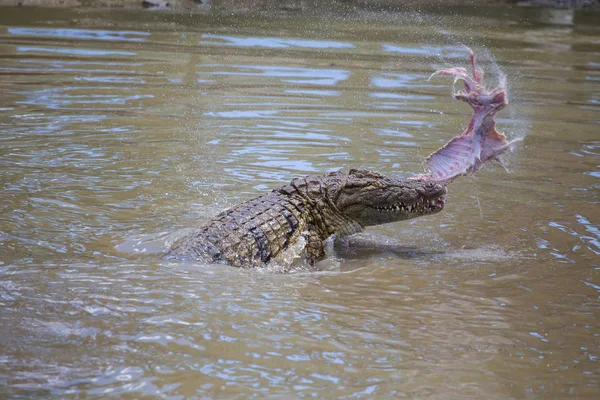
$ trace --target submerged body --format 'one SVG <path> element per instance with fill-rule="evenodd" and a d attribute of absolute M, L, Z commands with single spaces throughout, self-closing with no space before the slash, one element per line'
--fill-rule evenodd
<path fill-rule="evenodd" d="M 435 183 L 418 180 L 402 180 L 390 178 L 372 171 L 359 170 L 333 172 L 329 174 L 295 179 L 288 185 L 224 211 L 206 225 L 181 238 L 170 249 L 164 257 L 170 259 L 217 262 L 224 261 L 236 267 L 257 267 L 263 265 L 300 240 L 305 240 L 304 257 L 310 265 L 325 257 L 325 240 L 332 235 L 345 236 L 362 231 L 365 226 L 384 224 L 436 213 L 443 209 L 446 190 L 444 186 Z"/>

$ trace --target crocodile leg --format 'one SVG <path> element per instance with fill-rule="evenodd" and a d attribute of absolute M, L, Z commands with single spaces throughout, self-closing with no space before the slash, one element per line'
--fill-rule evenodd
<path fill-rule="evenodd" d="M 323 238 L 315 232 L 309 232 L 307 238 L 307 242 L 306 246 L 304 250 L 306 260 L 310 265 L 314 265 L 316 261 L 321 260 L 325 258 L 325 246 Z"/>

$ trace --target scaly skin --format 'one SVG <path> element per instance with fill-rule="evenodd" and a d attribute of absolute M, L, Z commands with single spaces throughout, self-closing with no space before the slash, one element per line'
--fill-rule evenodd
<path fill-rule="evenodd" d="M 265 195 L 257 197 L 221 213 L 209 223 L 178 240 L 166 253 L 165 258 L 207 262 L 225 261 L 236 267 L 260 267 L 304 237 L 306 245 L 302 254 L 311 265 L 325 257 L 324 241 L 332 235 L 345 236 L 360 232 L 366 226 L 383 224 L 435 213 L 443 209 L 446 191 L 445 186 L 420 180 L 400 180 L 387 177 L 372 171 L 360 170 L 351 170 L 347 172 L 340 171 L 324 175 L 294 179 L 290 184 Z"/>

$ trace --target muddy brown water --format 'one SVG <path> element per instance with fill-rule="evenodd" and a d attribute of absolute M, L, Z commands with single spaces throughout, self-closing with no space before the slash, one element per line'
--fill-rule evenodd
<path fill-rule="evenodd" d="M 597 14 L 555 10 L 507 8 L 470 8 L 418 13 L 384 11 L 312 12 L 289 10 L 229 13 L 222 10 L 194 14 L 0 8 L 0 395 L 5 398 L 332 398 L 497 399 L 600 398 L 600 19 Z M 362 166 L 397 177 L 421 172 L 425 156 L 462 130 L 468 120 L 468 106 L 451 100 L 451 83 L 448 78 L 427 79 L 435 68 L 466 64 L 462 43 L 472 45 L 485 59 L 491 77 L 500 67 L 509 77 L 511 105 L 499 115 L 499 127 L 511 137 L 526 137 L 523 145 L 508 160 L 511 174 L 493 166 L 451 185 L 446 209 L 435 216 L 368 229 L 362 237 L 336 249 L 316 270 L 302 269 L 285 274 L 275 268 L 250 270 L 162 261 L 159 256 L 172 236 L 210 218 L 223 209 L 303 175 Z"/>

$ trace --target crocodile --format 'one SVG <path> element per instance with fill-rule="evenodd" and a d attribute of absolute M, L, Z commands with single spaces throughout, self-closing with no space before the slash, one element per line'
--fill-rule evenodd
<path fill-rule="evenodd" d="M 301 255 L 311 265 L 325 257 L 325 241 L 333 235 L 346 236 L 361 232 L 365 227 L 389 223 L 437 213 L 443 209 L 447 191 L 444 185 L 435 182 L 415 179 L 395 179 L 370 170 L 351 169 L 320 175 L 311 175 L 293 180 L 288 184 L 269 193 L 246 201 L 217 215 L 212 221 L 177 240 L 165 254 L 164 258 L 190 261 L 225 262 L 236 267 L 254 268 L 264 265 L 302 239 L 305 244 Z"/>

